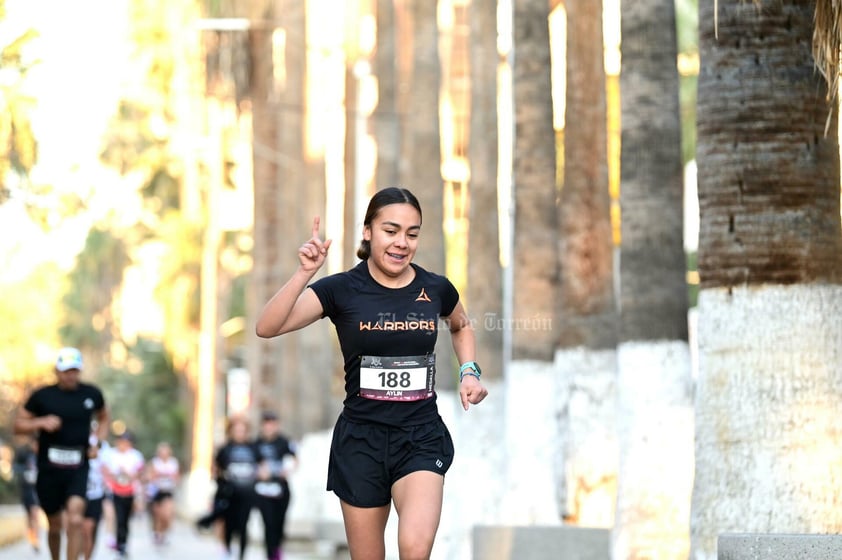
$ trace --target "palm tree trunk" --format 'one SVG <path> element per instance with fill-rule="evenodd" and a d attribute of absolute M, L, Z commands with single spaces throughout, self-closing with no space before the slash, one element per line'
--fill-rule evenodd
<path fill-rule="evenodd" d="M 616 456 L 615 407 L 617 317 L 614 297 L 613 248 L 608 173 L 606 85 L 604 65 L 601 0 L 566 0 L 567 38 L 564 147 L 564 179 L 560 200 L 559 312 L 558 349 L 555 359 L 565 394 L 577 406 L 562 406 L 560 432 L 564 440 L 562 457 L 558 470 L 561 508 L 566 521 L 592 527 L 612 527 L 616 500 L 617 464 L 604 458 Z"/>
<path fill-rule="evenodd" d="M 698 145 L 700 221 L 699 369 L 696 404 L 696 477 L 692 501 L 691 554 L 694 559 L 715 559 L 717 534 L 728 531 L 837 533 L 841 526 L 842 422 L 838 413 L 842 405 L 842 313 L 839 149 L 835 116 L 825 137 L 827 85 L 816 71 L 810 54 L 815 1 L 766 1 L 753 3 L 719 2 L 718 39 L 714 36 L 714 19 L 710 3 L 700 3 L 700 42 L 701 62 L 698 102 Z"/>
<path fill-rule="evenodd" d="M 506 328 L 511 329 L 513 359 L 553 360 L 558 333 L 554 328 L 558 283 L 558 227 L 556 175 L 556 152 L 551 91 L 548 4 L 546 0 L 514 0 L 514 38 L 513 89 L 515 128 L 513 174 L 513 187 L 515 211 L 513 256 L 513 314 Z"/>
<path fill-rule="evenodd" d="M 441 71 L 438 50 L 437 0 L 401 0 L 399 8 L 402 36 L 398 54 L 407 62 L 398 64 L 402 80 L 401 89 L 405 96 L 399 99 L 398 105 L 403 116 L 401 130 L 399 179 L 400 185 L 410 189 L 419 200 L 423 213 L 421 239 L 414 261 L 427 270 L 440 274 L 446 274 L 444 228 L 444 185 L 441 173 L 441 152 L 439 102 L 439 92 L 441 81 Z M 440 389 L 451 381 L 453 351 L 445 329 L 440 329 L 436 347 Z"/>
<path fill-rule="evenodd" d="M 692 482 L 692 398 L 687 316 L 686 260 L 683 244 L 683 184 L 675 12 L 673 0 L 644 0 L 622 3 L 622 66 L 620 80 L 622 115 L 621 166 L 621 196 L 622 234 L 620 276 L 621 312 L 621 340 L 618 350 L 618 376 L 620 472 L 613 550 L 616 558 L 686 557 L 689 549 L 689 506 Z"/>
<path fill-rule="evenodd" d="M 278 72 L 273 71 L 272 29 L 254 29 L 253 36 L 256 72 L 253 85 L 255 136 L 254 162 L 255 182 L 255 246 L 260 248 L 256 260 L 255 313 L 292 274 L 297 266 L 296 252 L 301 240 L 307 236 L 314 216 L 325 214 L 323 161 L 309 161 L 306 151 L 305 110 L 307 103 L 305 87 L 307 43 L 306 24 L 307 2 L 284 2 L 265 6 L 260 14 L 263 21 L 276 22 L 285 33 L 284 82 L 271 80 Z M 257 342 L 250 352 L 259 382 L 256 388 L 257 406 L 277 409 L 291 434 L 300 434 L 325 428 L 330 423 L 333 410 L 330 393 L 324 389 L 331 386 L 333 347 L 324 343 L 331 338 L 327 322 L 318 322 L 307 329 L 269 341 Z"/>
<path fill-rule="evenodd" d="M 498 160 L 497 77 L 499 58 L 497 50 L 496 0 L 473 0 L 470 6 L 470 72 L 471 92 L 469 156 L 471 171 L 469 199 L 468 271 L 467 292 L 468 312 L 476 322 L 477 357 L 486 365 L 483 372 L 487 379 L 503 378 L 503 336 L 494 319 L 502 316 L 502 269 L 500 263 L 498 215 Z"/>
<path fill-rule="evenodd" d="M 374 72 L 377 78 L 378 88 L 378 102 L 373 114 L 373 127 L 377 150 L 377 162 L 374 184 L 379 188 L 398 185 L 399 178 L 400 142 L 400 124 L 398 100 L 398 73 L 397 40 L 398 29 L 395 14 L 394 0 L 376 0 L 377 43 L 374 58 Z"/>

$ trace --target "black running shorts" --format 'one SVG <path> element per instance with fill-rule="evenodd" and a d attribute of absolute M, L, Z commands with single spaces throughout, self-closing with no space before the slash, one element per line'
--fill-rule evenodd
<path fill-rule="evenodd" d="M 87 488 L 88 466 L 85 464 L 76 468 L 64 469 L 40 469 L 38 477 L 36 487 L 40 504 L 45 514 L 51 515 L 63 509 L 70 496 L 78 496 L 85 499 Z"/>
<path fill-rule="evenodd" d="M 88 499 L 85 510 L 84 515 L 85 519 L 90 519 L 97 523 L 99 522 L 102 516 L 103 510 L 103 498 L 98 498 L 96 499 Z"/>
<path fill-rule="evenodd" d="M 328 468 L 327 490 L 332 491 L 343 501 L 357 507 L 380 507 L 391 503 L 391 486 L 401 478 L 415 471 L 429 471 L 444 475 L 452 464 L 454 449 L 450 433 L 440 417 L 426 424 L 399 428 L 379 424 L 350 422 L 341 415 L 334 428 Z"/>

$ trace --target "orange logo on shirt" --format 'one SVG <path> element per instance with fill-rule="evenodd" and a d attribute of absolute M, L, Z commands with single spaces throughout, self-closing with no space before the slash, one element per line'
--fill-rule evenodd
<path fill-rule="evenodd" d="M 431 300 L 427 294 L 426 293 L 425 288 L 422 288 L 420 294 L 416 297 L 415 302 L 420 301 L 431 302 Z"/>

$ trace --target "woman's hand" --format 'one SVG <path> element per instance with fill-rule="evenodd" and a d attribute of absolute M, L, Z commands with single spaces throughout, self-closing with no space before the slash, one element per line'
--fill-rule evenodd
<path fill-rule="evenodd" d="M 298 249 L 298 253 L 301 269 L 308 273 L 317 271 L 323 265 L 332 240 L 323 241 L 319 235 L 320 219 L 317 215 L 313 220 L 312 237 Z"/>
<path fill-rule="evenodd" d="M 467 411 L 471 404 L 475 405 L 479 403 L 488 395 L 488 391 L 476 377 L 472 375 L 465 375 L 460 384 L 459 394 L 463 408 Z"/>

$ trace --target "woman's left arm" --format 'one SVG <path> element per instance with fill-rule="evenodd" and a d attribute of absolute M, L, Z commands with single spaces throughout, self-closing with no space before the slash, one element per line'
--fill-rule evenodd
<path fill-rule="evenodd" d="M 472 323 L 461 303 L 458 302 L 451 314 L 445 320 L 449 327 L 453 348 L 460 365 L 469 362 L 475 361 L 475 336 Z M 473 375 L 463 375 L 459 387 L 460 397 L 464 410 L 468 410 L 470 404 L 478 404 L 487 396 L 488 392 L 477 377 Z"/>

